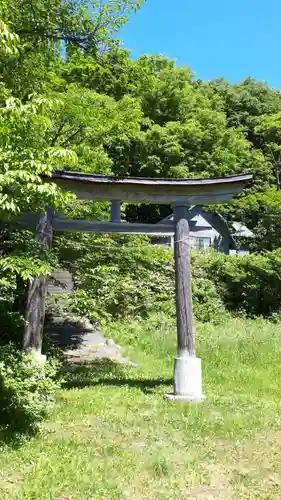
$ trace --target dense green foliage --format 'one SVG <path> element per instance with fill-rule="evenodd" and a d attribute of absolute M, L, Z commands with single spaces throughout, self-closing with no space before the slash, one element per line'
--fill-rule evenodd
<path fill-rule="evenodd" d="M 0 417 L 0 429 L 1 435 L 8 437 L 12 434 L 17 433 L 32 433 L 37 430 L 39 424 L 47 414 L 53 401 L 54 392 L 58 388 L 58 384 L 55 380 L 56 374 L 56 365 L 49 361 L 44 364 L 33 364 L 32 357 L 24 354 L 17 350 L 12 344 L 8 344 L 0 349 L 0 396 L 1 400 Z"/>
<path fill-rule="evenodd" d="M 221 254 L 219 255 L 215 253 L 199 257 L 198 265 L 202 266 L 208 277 L 215 286 L 219 297 L 229 311 L 256 316 L 262 315 L 274 318 L 280 313 L 281 307 L 281 281 L 280 276 L 281 250 L 279 249 L 273 252 L 266 252 L 259 254 L 255 254 L 244 257 L 228 256 Z"/>
<path fill-rule="evenodd" d="M 60 307 L 66 312 L 72 312 L 81 316 L 87 316 L 93 321 L 138 317 L 145 317 L 154 311 L 164 311 L 171 317 L 175 317 L 174 268 L 172 251 L 168 248 L 149 245 L 147 241 L 143 241 L 121 238 L 98 237 L 85 235 L 83 242 L 72 242 L 61 246 L 60 260 L 62 265 L 70 270 L 74 276 L 75 290 Z M 262 316 L 279 319 L 281 310 L 281 281 L 280 277 L 281 257 L 281 249 L 275 251 L 245 256 L 229 256 L 212 251 L 204 252 L 193 251 L 192 256 L 193 293 L 194 313 L 199 322 L 218 322 L 229 312 L 255 317 Z"/>

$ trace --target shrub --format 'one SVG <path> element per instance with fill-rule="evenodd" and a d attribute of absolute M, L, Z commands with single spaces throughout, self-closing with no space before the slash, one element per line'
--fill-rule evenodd
<path fill-rule="evenodd" d="M 87 240 L 87 246 L 77 242 L 76 255 L 72 255 L 71 265 L 62 258 L 63 268 L 68 266 L 73 273 L 76 290 L 69 297 L 65 304 L 68 310 L 94 320 L 134 317 L 144 317 L 156 311 L 163 310 L 170 316 L 175 316 L 175 295 L 173 254 L 171 249 L 160 246 L 152 246 L 146 239 L 127 237 L 101 237 L 97 240 L 91 235 Z M 202 322 L 219 322 L 227 311 L 235 314 L 240 313 L 252 316 L 268 316 L 278 318 L 281 310 L 281 248 L 271 252 L 267 252 L 246 256 L 226 255 L 213 251 L 192 251 L 193 300 L 195 317 Z"/>
<path fill-rule="evenodd" d="M 143 317 L 156 310 L 162 309 L 169 300 L 174 300 L 173 259 L 171 251 L 164 248 L 150 245 L 145 241 L 139 240 L 139 247 L 134 239 L 128 237 L 126 241 L 114 239 L 104 238 L 104 247 L 100 246 L 96 249 L 93 242 L 93 250 L 81 248 L 77 258 L 71 262 L 71 271 L 73 272 L 76 289 L 74 293 L 69 295 L 66 306 L 76 314 L 87 316 L 92 320 L 116 318 L 123 318 L 127 316 L 138 316 Z M 63 262 L 63 266 L 67 267 L 67 262 Z"/>
<path fill-rule="evenodd" d="M 75 291 L 67 296 L 64 306 L 66 311 L 83 316 L 87 316 L 92 321 L 119 319 L 129 317 L 144 317 L 156 311 L 164 311 L 170 316 L 175 316 L 175 278 L 173 253 L 171 249 L 163 246 L 152 245 L 147 241 L 140 238 L 123 238 L 119 239 L 115 238 L 103 238 L 103 245 L 99 245 L 95 249 L 95 240 L 88 239 L 93 245 L 92 251 L 85 247 L 79 246 L 79 251 L 72 261 L 70 269 L 73 273 L 76 287 Z M 218 321 L 225 310 L 223 302 L 214 283 L 208 276 L 207 269 L 200 265 L 198 252 L 194 252 L 192 259 L 194 312 L 199 321 Z M 68 263 L 64 261 L 63 266 L 67 267 Z"/>
<path fill-rule="evenodd" d="M 213 282 L 209 279 L 204 276 L 196 276 L 193 280 L 193 304 L 194 314 L 197 319 L 202 322 L 210 322 L 215 323 L 220 322 L 222 318 L 226 316 L 226 311 L 225 306 L 218 292 L 217 288 Z"/>
<path fill-rule="evenodd" d="M 276 315 L 281 309 L 281 248 L 272 252 L 264 252 L 260 254 L 252 254 L 248 256 L 228 256 L 220 254 L 213 254 L 206 258 L 202 263 L 208 276 L 213 282 L 221 298 L 228 310 L 234 312 L 241 311 L 251 316 L 269 316 Z"/>
<path fill-rule="evenodd" d="M 46 416 L 53 401 L 55 390 L 59 387 L 55 380 L 57 367 L 55 361 L 49 361 L 44 364 L 39 364 L 32 362 L 32 357 L 16 349 L 14 345 L 10 344 L 0 348 L 0 398 L 1 402 L 0 413 L 0 430 L 6 434 L 14 434 L 33 433 L 37 431 L 40 423 Z"/>

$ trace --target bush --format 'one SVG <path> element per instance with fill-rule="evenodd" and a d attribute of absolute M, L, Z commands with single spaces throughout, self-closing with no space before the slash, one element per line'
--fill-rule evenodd
<path fill-rule="evenodd" d="M 82 316 L 86 316 L 92 321 L 119 319 L 129 317 L 146 317 L 153 312 L 163 310 L 171 317 L 175 316 L 175 278 L 173 252 L 170 248 L 151 244 L 145 239 L 138 237 L 116 238 L 104 237 L 100 240 L 104 243 L 97 246 L 95 238 L 89 237 L 87 244 L 92 244 L 92 250 L 85 246 L 79 245 L 79 250 L 73 258 L 70 268 L 67 261 L 62 262 L 63 268 L 68 266 L 73 273 L 76 290 L 65 298 L 64 310 Z M 224 304 L 214 283 L 208 276 L 207 270 L 200 264 L 198 251 L 192 254 L 193 290 L 194 308 L 195 316 L 201 321 L 218 321 L 225 312 Z"/>
<path fill-rule="evenodd" d="M 217 288 L 213 282 L 209 279 L 204 276 L 198 277 L 197 275 L 193 280 L 193 308 L 196 319 L 202 322 L 209 322 L 216 323 L 220 322 L 224 317 L 225 319 L 226 311 L 225 306 L 218 292 Z"/>
<path fill-rule="evenodd" d="M 99 239 L 90 235 L 85 246 L 77 242 L 76 255 L 72 255 L 72 264 L 62 259 L 62 267 L 68 267 L 74 274 L 75 290 L 64 303 L 67 310 L 95 321 L 117 319 L 129 317 L 145 317 L 149 314 L 163 310 L 170 316 L 175 316 L 175 293 L 173 252 L 168 248 L 149 244 L 147 239 L 127 237 L 99 237 Z M 213 251 L 192 251 L 193 300 L 195 317 L 201 322 L 219 322 L 226 312 L 244 314 L 252 316 L 280 317 L 281 305 L 281 248 L 272 252 L 267 252 L 246 256 L 226 255 Z M 66 255 L 69 257 L 69 248 Z"/>
<path fill-rule="evenodd" d="M 35 433 L 39 428 L 39 424 L 46 416 L 53 401 L 54 395 L 58 385 L 55 380 L 57 367 L 55 361 L 49 361 L 44 364 L 39 364 L 32 362 L 32 357 L 16 349 L 14 345 L 10 344 L 0 348 L 0 398 L 1 402 L 0 413 L 0 430 L 6 434 L 12 434 Z"/>
<path fill-rule="evenodd" d="M 92 249 L 82 247 L 77 257 L 72 261 L 70 269 L 73 273 L 76 288 L 75 292 L 69 295 L 65 307 L 78 315 L 87 316 L 92 320 L 131 317 L 144 317 L 155 310 L 165 308 L 167 301 L 174 300 L 173 261 L 173 256 L 170 250 L 163 247 L 158 247 L 150 245 L 145 241 L 128 238 L 124 241 L 111 238 L 103 238 L 104 248 L 101 244 L 96 250 L 94 240 Z M 68 262 L 63 262 L 63 266 L 67 267 Z"/>
<path fill-rule="evenodd" d="M 221 299 L 229 311 L 236 312 L 242 312 L 250 316 L 263 316 L 268 317 L 278 314 L 281 309 L 281 248 L 272 252 L 264 252 L 260 254 L 252 254 L 248 256 L 227 256 L 222 254 L 212 253 L 201 262 L 208 276 L 213 282 Z"/>

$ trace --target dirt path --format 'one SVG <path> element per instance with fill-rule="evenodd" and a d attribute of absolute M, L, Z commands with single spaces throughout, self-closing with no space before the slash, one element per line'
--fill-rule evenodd
<path fill-rule="evenodd" d="M 67 361 L 72 364 L 77 363 L 90 362 L 96 359 L 107 359 L 132 366 L 136 366 L 136 364 L 128 360 L 123 356 L 121 347 L 115 343 L 112 339 L 106 339 L 87 319 L 77 321 L 67 319 L 63 317 L 54 317 L 46 323 L 45 333 L 52 342 L 64 351 L 64 355 Z"/>

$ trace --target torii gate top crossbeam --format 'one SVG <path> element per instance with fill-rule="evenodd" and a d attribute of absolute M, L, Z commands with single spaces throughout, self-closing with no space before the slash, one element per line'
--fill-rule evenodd
<path fill-rule="evenodd" d="M 166 204 L 198 205 L 208 203 L 221 203 L 229 200 L 236 194 L 241 191 L 252 178 L 252 174 L 241 174 L 233 176 L 201 179 L 161 179 L 105 176 L 65 171 L 58 171 L 53 173 L 51 177 L 44 177 L 44 182 L 54 182 L 65 191 L 69 191 L 75 194 L 79 198 L 99 200 L 115 200 L 127 202 Z"/>

